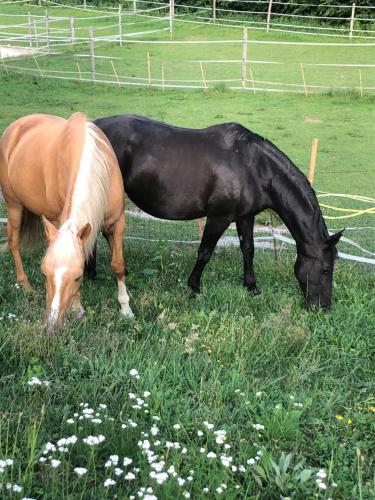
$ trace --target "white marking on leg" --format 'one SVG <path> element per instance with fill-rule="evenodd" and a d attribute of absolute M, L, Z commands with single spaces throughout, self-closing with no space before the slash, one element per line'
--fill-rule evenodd
<path fill-rule="evenodd" d="M 60 302 L 61 298 L 61 288 L 63 276 L 68 269 L 68 266 L 62 266 L 57 268 L 55 272 L 55 294 L 52 301 L 50 313 L 48 319 L 49 323 L 53 324 L 57 321 L 59 313 Z"/>
<path fill-rule="evenodd" d="M 134 315 L 130 307 L 129 302 L 129 296 L 128 296 L 125 284 L 123 280 L 118 280 L 118 299 L 121 307 L 120 314 L 126 316 L 130 317 L 134 317 Z"/>

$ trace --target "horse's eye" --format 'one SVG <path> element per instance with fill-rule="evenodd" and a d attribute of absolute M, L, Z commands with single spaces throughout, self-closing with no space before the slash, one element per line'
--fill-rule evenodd
<path fill-rule="evenodd" d="M 80 276 L 74 280 L 77 282 L 80 282 L 82 280 L 83 276 L 82 275 Z"/>
<path fill-rule="evenodd" d="M 327 275 L 331 272 L 327 269 L 321 269 L 321 274 L 326 275 Z"/>

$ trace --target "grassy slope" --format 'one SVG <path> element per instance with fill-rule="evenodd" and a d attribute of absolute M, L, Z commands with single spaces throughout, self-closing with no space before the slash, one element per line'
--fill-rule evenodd
<path fill-rule="evenodd" d="M 240 287 L 241 263 L 230 254 L 221 250 L 206 270 L 203 295 L 190 301 L 184 284 L 194 261 L 194 250 L 164 245 L 127 245 L 127 259 L 130 270 L 128 284 L 137 320 L 132 324 L 118 319 L 114 281 L 109 279 L 108 254 L 103 251 L 99 262 L 100 280 L 83 285 L 83 298 L 89 314 L 80 324 L 70 323 L 63 333 L 46 337 L 42 329 L 44 289 L 38 267 L 41 255 L 26 256 L 26 267 L 37 294 L 26 296 L 14 286 L 14 269 L 9 255 L 0 255 L 0 317 L 0 362 L 1 456 L 14 457 L 15 463 L 11 479 L 24 485 L 28 495 L 55 498 L 63 492 L 71 497 L 104 497 L 103 480 L 110 475 L 101 467 L 110 453 L 131 456 L 141 469 L 135 483 L 121 482 L 116 488 L 124 495 L 134 494 L 140 486 L 156 483 L 148 478 L 149 467 L 135 445 L 152 424 L 149 414 L 132 409 L 126 392 L 150 390 L 149 413 L 161 416 L 160 430 L 167 439 L 180 441 L 189 449 L 185 457 L 176 452 L 165 455 L 185 478 L 193 468 L 195 481 L 180 489 L 174 480 L 154 489 L 161 498 L 178 498 L 184 488 L 199 498 L 205 485 L 215 489 L 223 481 L 228 485 L 227 498 L 239 496 L 274 498 L 294 492 L 299 498 L 310 497 L 317 491 L 313 477 L 302 485 L 295 479 L 277 485 L 276 473 L 268 470 L 270 457 L 278 459 L 282 451 L 294 453 L 293 466 L 302 456 L 309 468 L 327 467 L 339 487 L 328 495 L 340 498 L 370 498 L 374 493 L 374 415 L 369 409 L 374 403 L 374 279 L 368 268 L 339 261 L 335 275 L 334 308 L 328 315 L 304 311 L 292 272 L 293 259 L 286 255 L 276 264 L 270 254 L 258 251 L 255 268 L 264 294 L 254 300 Z M 202 126 L 221 121 L 236 120 L 277 142 L 306 172 L 311 137 L 317 135 L 321 142 L 316 187 L 347 191 L 349 178 L 350 190 L 372 195 L 373 178 L 350 174 L 353 165 L 365 171 L 373 154 L 373 103 L 369 100 L 351 100 L 348 96 L 305 99 L 296 97 L 223 93 L 146 92 L 54 82 L 1 75 L 0 129 L 19 116 L 38 111 L 66 116 L 79 109 L 94 117 L 121 112 L 134 112 L 188 126 Z M 236 466 L 257 453 L 253 443 L 263 446 L 264 490 L 259 489 L 250 471 L 239 475 L 209 461 L 199 451 L 201 444 L 195 433 L 205 419 L 227 430 Z M 44 443 L 74 433 L 81 437 L 102 432 L 107 441 L 91 456 L 84 444 L 79 444 L 58 469 L 32 462 Z M 98 427 L 88 422 L 70 428 L 65 422 L 84 400 L 94 407 L 105 401 L 115 422 L 106 421 Z M 52 382 L 49 388 L 31 388 L 25 383 L 33 374 Z M 76 464 L 90 468 L 88 480 L 76 478 L 72 469 Z M 119 420 L 125 421 L 130 416 L 139 423 L 137 429 L 121 431 Z M 127 373 L 135 366 L 143 376 L 136 382 Z M 265 426 L 260 438 L 251 425 L 259 422 Z M 301 409 L 294 407 L 290 395 L 305 406 Z M 171 429 L 175 422 L 183 424 L 180 431 Z M 16 434 L 18 411 L 23 414 Z M 8 319 L 8 313 L 14 313 L 18 319 Z M 322 120 L 317 124 L 305 117 Z"/>

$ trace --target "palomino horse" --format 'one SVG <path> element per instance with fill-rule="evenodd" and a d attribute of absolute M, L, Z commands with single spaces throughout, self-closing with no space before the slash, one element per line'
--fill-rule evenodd
<path fill-rule="evenodd" d="M 125 267 L 122 249 L 122 242 L 125 225 L 123 184 L 117 160 L 109 143 L 102 132 L 81 113 L 76 113 L 68 120 L 55 116 L 36 114 L 18 119 L 6 129 L 0 140 L 0 182 L 8 213 L 8 245 L 13 254 L 18 280 L 27 290 L 31 288 L 24 271 L 20 254 L 20 243 L 23 237 L 37 238 L 42 216 L 48 247 L 40 267 L 46 279 L 46 291 L 47 305 L 46 316 L 48 329 L 62 322 L 72 303 L 83 314 L 79 290 L 81 285 L 85 261 L 91 253 L 99 231 L 103 230 L 108 240 L 112 254 L 111 267 L 118 280 L 118 296 L 122 315 L 132 316 L 125 284 Z"/>
<path fill-rule="evenodd" d="M 244 263 L 244 285 L 255 294 L 259 293 L 256 283 L 253 267 L 254 246 L 253 241 L 254 215 L 270 207 L 281 217 L 296 241 L 297 251 L 295 274 L 302 289 L 307 305 L 327 307 L 331 306 L 333 268 L 336 251 L 335 246 L 343 232 L 329 236 L 314 192 L 306 178 L 287 156 L 269 141 L 235 123 L 228 123 L 201 129 L 180 128 L 141 117 L 129 115 L 121 115 L 95 120 L 96 125 L 105 133 L 112 145 L 118 159 L 127 193 L 132 201 L 149 214 L 163 219 L 188 220 L 208 216 L 198 254 L 198 258 L 188 282 L 194 293 L 199 291 L 201 274 L 212 254 L 217 242 L 232 221 L 236 222 Z M 94 258 L 88 273 L 95 275 Z"/>

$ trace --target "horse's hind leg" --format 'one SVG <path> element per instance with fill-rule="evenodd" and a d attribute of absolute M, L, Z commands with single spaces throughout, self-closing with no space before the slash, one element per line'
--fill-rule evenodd
<path fill-rule="evenodd" d="M 121 307 L 120 312 L 121 315 L 131 317 L 135 317 L 129 305 L 129 297 L 127 293 L 125 282 L 125 264 L 122 246 L 125 227 L 125 217 L 123 213 L 120 218 L 113 226 L 110 231 L 103 232 L 104 235 L 108 243 L 112 253 L 111 266 L 113 272 L 116 276 L 118 283 L 118 299 Z"/>
<path fill-rule="evenodd" d="M 254 249 L 253 229 L 254 227 L 254 216 L 248 215 L 236 219 L 236 225 L 243 257 L 244 271 L 244 286 L 256 296 L 262 292 L 257 288 L 253 265 Z"/>
<path fill-rule="evenodd" d="M 31 287 L 25 274 L 21 257 L 20 252 L 21 231 L 23 207 L 20 205 L 8 205 L 7 209 L 8 215 L 7 231 L 8 239 L 8 244 L 13 256 L 16 269 L 17 280 L 26 290 L 30 291 Z"/>
<path fill-rule="evenodd" d="M 233 219 L 232 217 L 228 218 L 216 218 L 208 217 L 205 226 L 201 242 L 198 251 L 198 257 L 196 263 L 188 281 L 188 285 L 194 293 L 199 293 L 200 289 L 200 280 L 204 268 L 209 261 L 216 245 L 218 241 L 224 232 L 229 226 Z"/>

